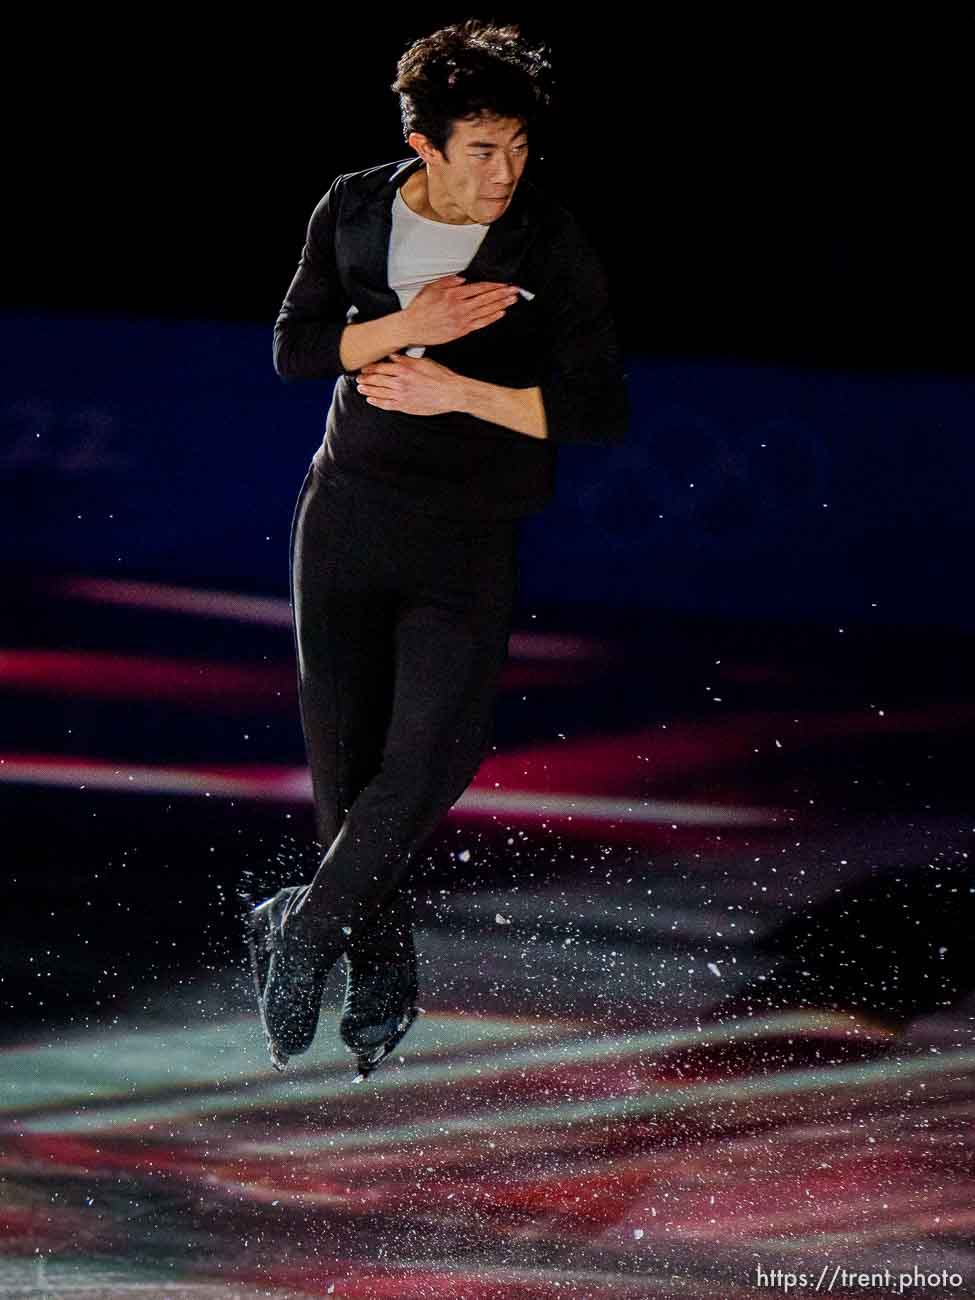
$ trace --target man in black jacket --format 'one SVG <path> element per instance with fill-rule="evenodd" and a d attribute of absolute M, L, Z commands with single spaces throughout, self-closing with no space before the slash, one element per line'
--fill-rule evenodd
<path fill-rule="evenodd" d="M 628 427 L 628 402 L 603 270 L 571 214 L 523 177 L 531 134 L 549 103 L 549 60 L 515 29 L 470 21 L 416 41 L 399 60 L 397 80 L 405 137 L 417 156 L 338 177 L 312 213 L 301 260 L 274 327 L 274 364 L 282 379 L 336 378 L 324 438 L 305 477 L 292 526 L 292 598 L 302 717 L 324 858 L 311 883 L 281 890 L 250 913 L 249 935 L 259 1002 L 272 1060 L 278 1068 L 313 1041 L 326 975 L 344 951 L 348 978 L 340 1030 L 364 1077 L 406 1033 L 416 1015 L 416 965 L 408 875 L 415 852 L 472 780 L 490 743 L 494 697 L 506 657 L 517 578 L 518 522 L 552 497 L 558 442 L 619 442 Z"/>

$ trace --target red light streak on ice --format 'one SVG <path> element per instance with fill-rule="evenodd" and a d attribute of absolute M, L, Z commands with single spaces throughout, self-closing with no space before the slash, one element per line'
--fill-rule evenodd
<path fill-rule="evenodd" d="M 288 601 L 281 598 L 248 596 L 231 592 L 202 590 L 169 585 L 111 579 L 78 577 L 58 579 L 50 584 L 50 591 L 61 595 L 103 603 L 291 628 L 291 614 Z M 513 657 L 532 660 L 597 661 L 612 655 L 611 646 L 597 639 L 575 635 L 515 632 L 510 639 L 510 652 Z"/>

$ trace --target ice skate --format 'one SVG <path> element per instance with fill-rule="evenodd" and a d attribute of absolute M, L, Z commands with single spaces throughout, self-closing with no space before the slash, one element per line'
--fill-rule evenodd
<path fill-rule="evenodd" d="M 417 960 L 412 928 L 409 922 L 399 921 L 368 932 L 368 941 L 349 942 L 346 954 L 346 989 L 340 1024 L 340 1035 L 344 1044 L 357 1058 L 357 1073 L 353 1082 L 363 1081 L 404 1037 L 414 1022 L 421 1008 L 417 1007 Z"/>
<path fill-rule="evenodd" d="M 258 1008 L 267 1047 L 275 1068 L 281 1070 L 285 1068 L 287 1057 L 276 1051 L 266 1021 L 264 1007 L 264 997 L 273 949 L 272 935 L 279 932 L 285 909 L 292 896 L 301 886 L 289 886 L 281 889 L 272 897 L 249 909 L 244 921 L 245 937 L 249 952 Z"/>
<path fill-rule="evenodd" d="M 272 1066 L 283 1071 L 290 1057 L 307 1051 L 316 1032 L 325 982 L 332 967 L 341 955 L 343 939 L 339 932 L 322 934 L 302 925 L 300 919 L 294 916 L 286 923 L 296 896 L 309 887 L 296 886 L 285 888 L 252 910 L 248 918 L 248 939 L 260 1014 Z"/>

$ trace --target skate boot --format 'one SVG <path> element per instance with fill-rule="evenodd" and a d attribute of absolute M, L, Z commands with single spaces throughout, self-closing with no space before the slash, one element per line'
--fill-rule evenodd
<path fill-rule="evenodd" d="M 252 904 L 244 917 L 244 934 L 249 953 L 257 999 L 263 1017 L 262 1004 L 266 985 L 271 955 L 270 931 L 275 927 L 279 929 L 286 907 L 292 895 L 303 886 L 284 887 L 273 897 L 256 906 Z"/>
<path fill-rule="evenodd" d="M 356 1055 L 358 1072 L 353 1082 L 362 1082 L 405 1036 L 421 1009 L 416 1004 L 418 987 L 417 962 L 412 923 L 408 916 L 394 914 L 368 929 L 361 938 L 349 940 L 346 946 L 346 989 L 340 1024 L 340 1035 L 346 1047 Z"/>
<path fill-rule="evenodd" d="M 332 932 L 311 926 L 294 908 L 310 886 L 296 886 L 282 889 L 273 897 L 252 910 L 248 918 L 248 939 L 261 1019 L 272 1066 L 284 1071 L 290 1056 L 300 1054 L 309 1048 L 316 1032 L 325 982 L 334 964 L 342 954 L 345 938 L 338 929 Z"/>

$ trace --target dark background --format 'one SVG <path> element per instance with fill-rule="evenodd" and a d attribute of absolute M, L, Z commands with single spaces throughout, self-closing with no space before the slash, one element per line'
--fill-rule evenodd
<path fill-rule="evenodd" d="M 293 273 L 309 213 L 335 175 L 406 155 L 391 83 L 397 57 L 409 40 L 469 15 L 511 18 L 552 43 L 561 96 L 550 139 L 536 147 L 530 175 L 553 188 L 578 213 L 610 269 L 625 347 L 660 357 L 709 357 L 971 373 L 971 216 L 967 180 L 970 133 L 965 90 L 972 21 L 849 15 L 837 9 L 763 16 L 695 9 L 659 16 L 608 4 L 559 18 L 524 8 L 484 10 L 423 5 L 353 13 L 278 12 L 212 26 L 151 12 L 139 27 L 103 27 L 70 17 L 24 61 L 12 153 L 25 168 L 5 207 L 14 225 L 2 293 L 10 306 L 77 312 L 270 321 Z"/>

